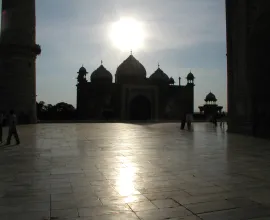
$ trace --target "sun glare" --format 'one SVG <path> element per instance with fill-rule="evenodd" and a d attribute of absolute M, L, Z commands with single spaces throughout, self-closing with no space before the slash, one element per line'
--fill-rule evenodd
<path fill-rule="evenodd" d="M 112 42 L 115 47 L 122 51 L 133 50 L 137 50 L 142 48 L 143 46 L 144 41 L 145 37 L 145 34 L 142 23 L 132 18 L 122 18 L 118 21 L 113 23 L 111 27 L 110 34 L 110 38 Z"/>

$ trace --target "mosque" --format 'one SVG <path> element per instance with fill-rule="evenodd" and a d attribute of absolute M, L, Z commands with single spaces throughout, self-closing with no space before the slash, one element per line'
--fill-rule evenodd
<path fill-rule="evenodd" d="M 132 54 L 118 66 L 115 75 L 115 80 L 113 83 L 113 75 L 106 69 L 102 63 L 97 69 L 93 71 L 88 82 L 86 76 L 88 73 L 85 67 L 81 67 L 78 72 L 77 82 L 77 107 L 78 119 L 91 119 L 95 120 L 110 119 L 123 121 L 128 120 L 179 120 L 184 113 L 194 113 L 194 76 L 191 72 L 186 76 L 186 85 L 181 85 L 181 79 L 179 76 L 179 84 L 175 85 L 174 79 L 170 77 L 158 66 L 157 70 L 147 78 L 147 73 L 145 68 Z"/>

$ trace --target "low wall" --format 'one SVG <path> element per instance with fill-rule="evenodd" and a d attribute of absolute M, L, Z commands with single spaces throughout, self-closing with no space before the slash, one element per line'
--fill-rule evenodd
<path fill-rule="evenodd" d="M 181 123 L 181 121 L 179 120 L 167 120 L 149 121 L 128 121 L 106 120 L 40 120 L 42 121 L 38 121 L 38 123 Z M 195 120 L 192 122 L 197 122 L 195 123 L 202 122 L 210 122 L 206 120 Z"/>

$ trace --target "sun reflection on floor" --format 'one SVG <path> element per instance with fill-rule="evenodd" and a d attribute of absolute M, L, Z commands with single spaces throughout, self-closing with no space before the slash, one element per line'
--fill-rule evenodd
<path fill-rule="evenodd" d="M 125 196 L 129 197 L 125 199 L 129 200 L 132 200 L 132 195 L 137 194 L 136 192 L 138 192 L 135 188 L 134 184 L 135 176 L 135 169 L 131 166 L 127 166 L 129 167 L 122 168 L 120 169 L 119 178 L 117 181 L 118 188 L 118 192 L 121 196 Z"/>

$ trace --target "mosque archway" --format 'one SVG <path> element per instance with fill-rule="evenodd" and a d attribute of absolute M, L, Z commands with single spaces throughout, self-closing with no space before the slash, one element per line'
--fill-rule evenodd
<path fill-rule="evenodd" d="M 137 95 L 139 96 L 134 97 L 130 103 L 129 106 L 129 119 L 132 120 L 150 120 L 151 118 L 151 103 L 149 99 L 142 95 Z"/>

